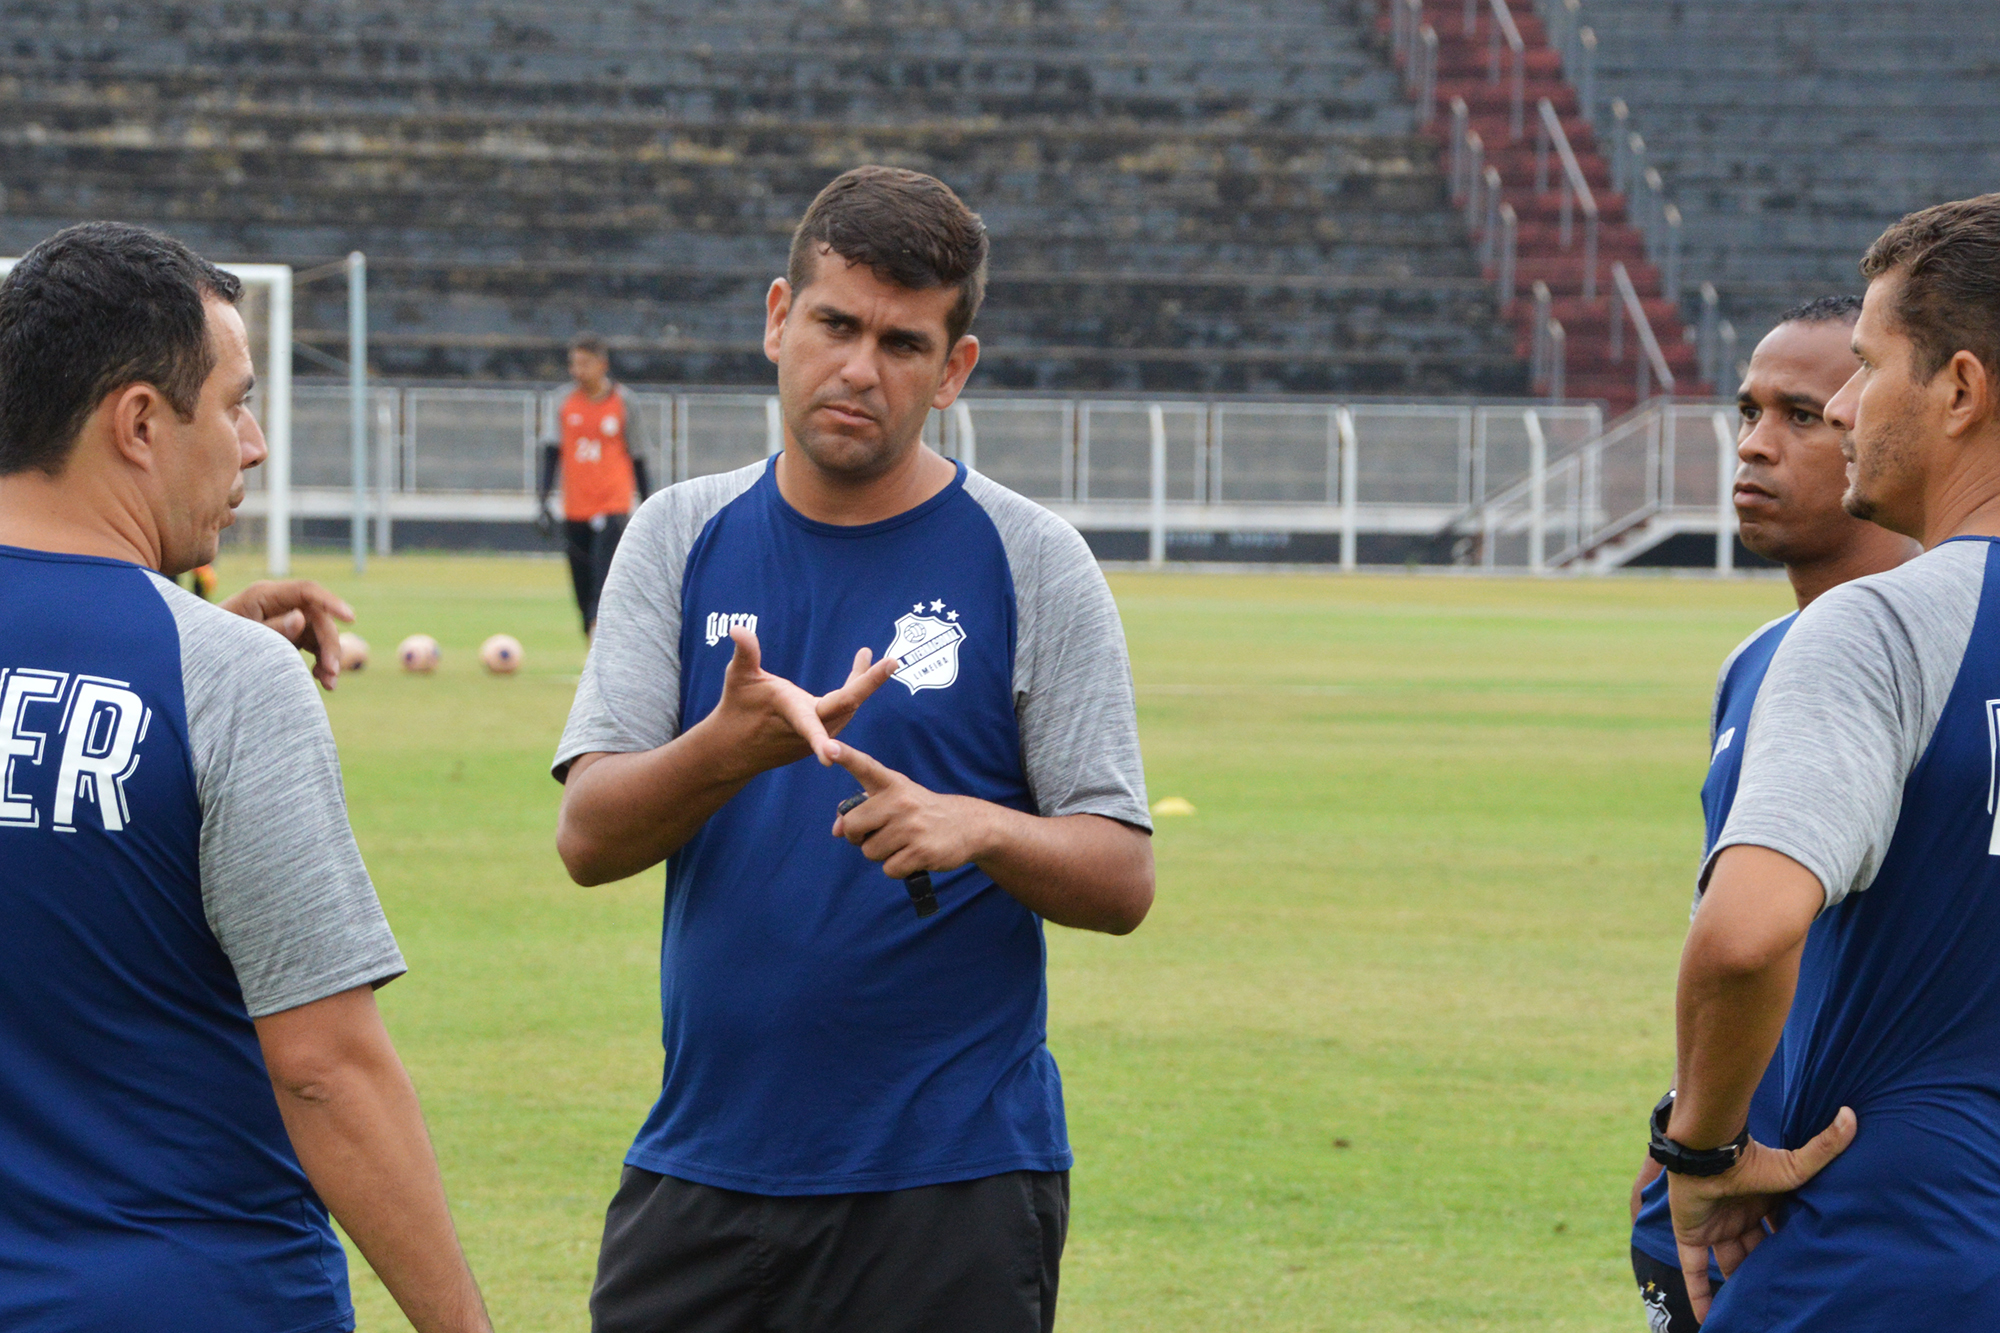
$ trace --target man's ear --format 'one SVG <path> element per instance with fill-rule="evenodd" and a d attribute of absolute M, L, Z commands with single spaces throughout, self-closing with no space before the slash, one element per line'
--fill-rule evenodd
<path fill-rule="evenodd" d="M 178 415 L 159 390 L 150 384 L 134 383 L 107 395 L 98 412 L 108 428 L 113 448 L 131 465 L 150 472 L 155 467 L 159 450 L 163 443 L 164 414 Z"/>
<path fill-rule="evenodd" d="M 932 408 L 939 410 L 949 408 L 960 395 L 979 358 L 980 346 L 977 337 L 968 334 L 960 337 L 947 356 L 944 376 L 932 401 Z"/>
<path fill-rule="evenodd" d="M 768 360 L 775 364 L 779 359 L 783 331 L 790 310 L 793 293 L 788 279 L 782 277 L 774 280 L 767 294 L 767 323 L 764 339 L 764 350 Z"/>
<path fill-rule="evenodd" d="M 1944 401 L 1944 426 L 1947 436 L 1957 438 L 1978 430 L 1993 416 L 1996 406 L 1995 385 L 1991 371 L 1970 351 L 1961 349 L 1953 355 L 1937 376 L 1938 390 Z"/>

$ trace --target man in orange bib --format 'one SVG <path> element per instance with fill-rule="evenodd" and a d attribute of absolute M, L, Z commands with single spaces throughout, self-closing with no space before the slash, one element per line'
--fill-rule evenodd
<path fill-rule="evenodd" d="M 547 503 L 560 469 L 566 545 L 576 598 L 587 635 L 594 630 L 600 589 L 637 497 L 642 499 L 650 491 L 644 460 L 653 445 L 644 417 L 624 387 L 611 380 L 608 347 L 602 338 L 585 332 L 573 339 L 568 359 L 574 387 L 560 408 L 561 444 L 545 446 L 538 490 L 543 522 L 548 523 Z"/>

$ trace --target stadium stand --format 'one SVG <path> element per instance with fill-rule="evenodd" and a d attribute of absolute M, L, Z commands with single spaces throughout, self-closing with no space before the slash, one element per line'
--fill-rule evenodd
<path fill-rule="evenodd" d="M 1635 405 L 1643 382 L 1658 393 L 1664 385 L 1648 358 L 1643 381 L 1634 309 L 1652 332 L 1675 393 L 1698 396 L 1709 389 L 1698 377 L 1697 352 L 1664 285 L 1673 280 L 1658 266 L 1608 159 L 1537 13 L 1527 0 L 1394 0 L 1377 20 L 1380 33 L 1392 34 L 1423 119 L 1447 160 L 1453 194 L 1479 234 L 1486 273 L 1516 293 L 1504 312 L 1517 331 L 1517 351 L 1526 358 L 1551 318 L 1563 328 L 1566 367 L 1559 388 L 1570 397 L 1600 398 L 1619 411 Z M 1565 143 L 1580 188 L 1565 190 Z M 1551 387 L 1537 357 L 1537 388 Z"/>
<path fill-rule="evenodd" d="M 1379 38 L 1372 0 L 1134 0 L 790 0 L 775 4 L 627 0 L 585 7 L 535 0 L 141 3 L 136 0 L 1 0 L 0 249 L 15 252 L 74 218 L 112 216 L 161 224 L 218 257 L 312 264 L 357 248 L 369 252 L 379 372 L 435 378 L 557 378 L 564 339 L 586 325 L 610 336 L 624 379 L 665 383 L 768 383 L 758 342 L 763 288 L 781 267 L 788 230 L 820 184 L 856 161 L 885 161 L 937 172 L 985 214 L 995 238 L 995 281 L 983 325 L 987 387 L 1489 395 L 1525 392 L 1525 369 Z M 301 341 L 346 354 L 339 292 L 301 292 Z"/>
<path fill-rule="evenodd" d="M 2000 187 L 2000 33 L 1989 12 L 1942 0 L 1583 0 L 1581 18 L 1596 30 L 1596 123 L 1610 125 L 1613 99 L 1623 102 L 1651 165 L 1659 170 L 1685 218 L 1683 297 L 1691 303 L 1699 280 L 1713 281 L 1732 320 L 1753 340 L 1790 304 L 1828 291 L 1860 291 L 1857 259 L 1884 226 L 1910 210 Z"/>

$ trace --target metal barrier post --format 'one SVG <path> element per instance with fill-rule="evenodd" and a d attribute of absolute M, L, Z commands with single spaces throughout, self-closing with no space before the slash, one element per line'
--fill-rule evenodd
<path fill-rule="evenodd" d="M 1426 23 L 1420 31 L 1420 50 L 1422 57 L 1422 67 L 1418 90 L 1420 107 L 1418 121 L 1420 126 L 1427 127 L 1434 118 L 1439 41 L 1435 30 Z"/>
<path fill-rule="evenodd" d="M 767 456 L 774 456 L 782 451 L 784 444 L 784 435 L 781 406 L 777 396 L 770 396 L 765 399 L 766 433 L 766 446 Z"/>
<path fill-rule="evenodd" d="M 1336 425 L 1341 444 L 1340 453 L 1341 532 L 1340 551 L 1341 569 L 1352 572 L 1357 566 L 1358 554 L 1358 441 L 1351 411 L 1347 406 L 1336 409 Z"/>
<path fill-rule="evenodd" d="M 395 399 L 378 401 L 376 415 L 376 441 L 377 457 L 376 480 L 378 500 L 376 509 L 375 540 L 375 553 L 386 557 L 392 553 L 392 521 L 390 503 L 398 475 L 397 457 L 400 451 L 400 437 Z"/>
<path fill-rule="evenodd" d="M 1518 223 L 1515 211 L 1510 204 L 1502 203 L 1499 208 L 1500 236 L 1497 270 L 1497 302 L 1503 314 L 1514 303 L 1518 252 Z"/>
<path fill-rule="evenodd" d="M 1700 311 L 1697 343 L 1701 377 L 1711 384 L 1719 384 L 1722 377 L 1716 366 L 1719 301 L 1718 293 L 1712 283 L 1703 282 L 1700 289 Z"/>
<path fill-rule="evenodd" d="M 1548 331 L 1550 350 L 1549 399 L 1551 403 L 1560 404 L 1566 400 L 1566 334 L 1560 320 L 1551 319 L 1548 323 Z"/>
<path fill-rule="evenodd" d="M 1497 266 L 1497 252 L 1499 221 L 1502 193 L 1502 180 L 1496 167 L 1489 166 L 1485 169 L 1484 180 L 1485 207 L 1482 227 L 1481 266 Z"/>
<path fill-rule="evenodd" d="M 367 463 L 368 459 L 367 350 L 366 260 L 362 252 L 354 251 L 347 258 L 349 333 L 349 414 L 352 485 L 351 556 L 355 573 L 365 572 L 367 549 Z"/>
<path fill-rule="evenodd" d="M 1165 512 L 1167 457 L 1167 443 L 1163 409 L 1159 404 L 1148 406 L 1150 434 L 1150 497 L 1149 564 L 1157 569 L 1165 564 L 1166 518 Z"/>
<path fill-rule="evenodd" d="M 1592 28 L 1584 27 L 1578 33 L 1581 70 L 1576 82 L 1581 118 L 1594 126 L 1595 82 L 1595 70 L 1598 41 Z"/>
<path fill-rule="evenodd" d="M 969 407 L 962 399 L 954 403 L 954 409 L 957 439 L 957 456 L 969 471 L 977 468 L 976 432 Z"/>
<path fill-rule="evenodd" d="M 1611 159 L 1611 173 L 1613 190 L 1621 195 L 1627 193 L 1629 148 L 1631 133 L 1629 126 L 1629 109 L 1622 98 L 1613 98 L 1609 106 L 1613 122 L 1610 134 L 1612 154 Z"/>
<path fill-rule="evenodd" d="M 1483 139 L 1475 130 L 1467 134 L 1466 187 L 1464 195 L 1465 218 L 1468 232 L 1476 229 L 1480 215 L 1480 194 L 1484 180 Z"/>
<path fill-rule="evenodd" d="M 1455 204 L 1463 199 L 1467 187 L 1469 111 L 1463 97 L 1454 96 L 1450 102 L 1451 132 L 1449 166 L 1450 198 Z"/>
<path fill-rule="evenodd" d="M 1682 237 L 1682 215 L 1675 204 L 1662 201 L 1661 214 L 1665 229 L 1665 254 L 1662 270 L 1663 295 L 1678 306 L 1680 299 L 1680 277 L 1679 272 Z"/>
<path fill-rule="evenodd" d="M 1734 547 L 1737 521 L 1733 503 L 1733 477 L 1735 469 L 1737 442 L 1724 412 L 1717 409 L 1711 419 L 1718 446 L 1718 486 L 1717 517 L 1718 523 L 1715 565 L 1718 574 L 1727 575 L 1734 570 Z"/>
<path fill-rule="evenodd" d="M 1546 441 L 1537 412 L 1533 408 L 1523 412 L 1523 420 L 1529 440 L 1531 485 L 1530 492 L 1529 562 L 1531 572 L 1537 575 L 1545 574 L 1546 502 L 1547 464 Z"/>

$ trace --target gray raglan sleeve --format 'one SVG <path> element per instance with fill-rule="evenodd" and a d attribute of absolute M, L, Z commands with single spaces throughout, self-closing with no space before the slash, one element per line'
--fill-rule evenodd
<path fill-rule="evenodd" d="M 620 541 L 602 589 L 592 642 L 552 769 L 558 780 L 565 780 L 570 764 L 583 753 L 637 753 L 666 744 L 678 734 L 680 605 L 680 561 L 674 560 L 670 535 L 671 492 L 664 492 L 643 504 Z"/>
<path fill-rule="evenodd" d="M 1773 849 L 1800 863 L 1820 880 L 1829 907 L 1872 883 L 1896 829 L 1905 781 L 1934 728 L 1968 640 L 1978 594 L 1976 580 L 1964 598 L 1951 575 L 1950 558 L 1921 571 L 1911 568 L 1828 591 L 1801 616 L 1774 657 L 1751 715 L 1738 790 L 1724 829 L 1702 870 L 1704 885 L 1720 853 L 1729 846 L 1752 845 Z"/>
<path fill-rule="evenodd" d="M 1119 613 L 1109 588 L 1080 533 L 1055 515 L 981 477 L 974 492 L 1000 530 L 1014 577 L 1017 617 L 1015 701 L 1025 772 L 1040 816 L 1097 814 L 1149 831 L 1152 827 L 1139 742 L 1132 675 Z"/>
<path fill-rule="evenodd" d="M 663 746 L 679 735 L 681 600 L 683 578 L 689 553 L 710 517 L 754 484 L 766 465 L 761 462 L 730 473 L 688 480 L 656 493 L 639 508 L 620 541 L 601 594 L 593 640 L 551 771 L 558 781 L 566 780 L 571 763 L 585 753 L 635 753 Z"/>
<path fill-rule="evenodd" d="M 183 641 L 183 679 L 202 818 L 199 854 L 204 908 L 209 926 L 232 964 L 250 1016 L 264 1017 L 363 985 L 380 985 L 407 970 L 350 829 L 338 756 L 325 711 L 298 652 L 277 633 L 197 601 L 195 607 L 175 606 Z"/>

